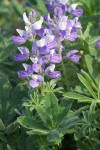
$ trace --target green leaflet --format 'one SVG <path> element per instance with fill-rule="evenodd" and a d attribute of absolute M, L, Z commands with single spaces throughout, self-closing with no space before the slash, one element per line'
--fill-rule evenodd
<path fill-rule="evenodd" d="M 72 92 L 68 92 L 64 94 L 64 97 L 71 99 L 75 99 L 79 101 L 80 102 L 92 102 L 94 99 L 88 97 L 81 94 L 76 93 Z"/>
<path fill-rule="evenodd" d="M 100 72 L 99 67 L 97 67 L 95 59 L 91 56 L 89 55 L 85 55 L 85 60 L 87 67 L 88 70 L 90 74 L 97 84 L 97 86 L 100 79 Z"/>
<path fill-rule="evenodd" d="M 56 122 L 58 118 L 58 100 L 54 93 L 51 92 L 47 93 L 47 94 L 44 99 L 45 103 L 44 101 L 45 109 L 45 110 L 47 114 L 54 124 L 56 123 Z M 54 126 L 55 126 L 56 125 L 54 125 Z"/>
<path fill-rule="evenodd" d="M 67 118 L 65 117 L 59 125 L 57 129 L 58 129 L 59 132 L 64 132 L 77 124 L 79 120 L 77 117 Z"/>
<path fill-rule="evenodd" d="M 87 89 L 91 95 L 92 95 L 94 99 L 97 99 L 97 96 L 93 90 L 91 86 L 88 82 L 82 75 L 78 74 L 78 77 L 79 79 Z"/>
<path fill-rule="evenodd" d="M 20 124 L 24 127 L 28 129 L 30 129 L 32 130 L 28 132 L 29 135 L 31 132 L 32 131 L 32 133 L 37 134 L 42 134 L 43 135 L 48 133 L 49 131 L 43 126 L 38 122 L 35 120 L 31 118 L 24 116 L 22 116 L 17 119 Z"/>

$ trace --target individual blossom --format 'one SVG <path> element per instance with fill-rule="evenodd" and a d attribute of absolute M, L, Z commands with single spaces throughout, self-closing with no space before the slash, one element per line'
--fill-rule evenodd
<path fill-rule="evenodd" d="M 12 40 L 15 44 L 24 44 L 26 41 L 27 40 L 23 37 L 18 36 L 14 36 L 13 35 Z"/>
<path fill-rule="evenodd" d="M 25 30 L 17 29 L 15 30 L 18 32 L 19 36 L 13 36 L 12 39 L 15 44 L 24 44 L 27 40 L 32 41 L 34 41 L 36 34 L 40 32 L 42 27 L 43 19 L 43 17 L 41 16 L 39 21 L 36 21 L 36 12 L 33 10 L 32 10 L 29 15 L 29 19 L 27 16 L 25 11 L 25 13 L 23 13 L 23 20 L 25 23 Z"/>
<path fill-rule="evenodd" d="M 65 58 L 66 57 L 72 62 L 78 62 L 81 57 L 81 56 L 76 53 L 80 52 L 77 50 L 71 50 L 66 54 Z"/>
<path fill-rule="evenodd" d="M 21 54 L 15 54 L 14 59 L 16 61 L 24 61 L 29 59 L 29 51 L 27 47 L 23 46 L 22 47 L 18 47 L 18 51 L 19 50 Z"/>
<path fill-rule="evenodd" d="M 83 9 L 77 9 L 78 4 L 74 4 L 70 5 L 70 6 L 68 10 L 68 12 L 70 12 L 73 16 L 78 17 L 80 17 L 83 13 Z"/>
<path fill-rule="evenodd" d="M 32 78 L 33 79 L 29 81 L 29 87 L 31 88 L 35 88 L 39 86 L 44 80 L 44 78 L 40 75 L 34 75 L 33 73 Z"/>
<path fill-rule="evenodd" d="M 50 66 L 45 69 L 45 74 L 46 74 L 51 78 L 59 78 L 61 75 L 62 74 L 58 71 L 54 71 L 55 67 L 54 63 L 53 65 L 52 63 Z"/>
<path fill-rule="evenodd" d="M 24 78 L 31 77 L 33 73 L 32 68 L 30 65 L 24 63 L 23 66 L 25 70 L 22 70 L 18 71 L 18 77 L 20 78 Z"/>

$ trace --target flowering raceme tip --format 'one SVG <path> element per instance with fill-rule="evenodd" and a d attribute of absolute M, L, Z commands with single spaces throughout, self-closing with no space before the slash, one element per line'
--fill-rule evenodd
<path fill-rule="evenodd" d="M 78 30 L 82 29 L 81 24 L 78 20 L 79 20 L 79 17 L 83 14 L 83 10 L 81 9 L 77 9 L 77 4 L 75 4 L 69 5 L 69 0 L 44 0 L 47 2 L 46 6 L 48 10 L 53 11 L 53 18 L 49 13 L 44 15 L 44 17 L 41 16 L 39 20 L 37 22 L 36 17 L 36 12 L 33 10 L 30 11 L 28 18 L 26 14 L 27 13 L 23 13 L 23 19 L 25 23 L 25 28 L 24 30 L 18 29 L 16 29 L 19 35 L 17 36 L 13 35 L 12 39 L 14 43 L 19 45 L 23 44 L 27 41 L 30 41 L 32 45 L 32 49 L 31 50 L 24 46 L 19 46 L 18 49 L 20 53 L 16 54 L 15 53 L 14 60 L 17 61 L 27 61 L 31 63 L 29 64 L 23 63 L 24 70 L 22 70 L 18 71 L 18 77 L 21 78 L 28 78 L 29 80 L 29 87 L 31 88 L 35 88 L 37 87 L 44 82 L 44 75 L 48 75 L 51 78 L 57 78 L 61 77 L 61 73 L 59 71 L 55 71 L 56 64 L 62 63 L 61 62 L 63 58 L 62 53 L 62 52 L 65 48 L 64 49 L 63 41 L 67 41 L 72 42 L 76 40 L 78 36 L 77 33 Z M 82 56 L 75 54 L 79 51 L 77 50 L 72 50 L 67 53 L 65 57 L 67 57 L 70 61 L 74 62 L 78 62 L 81 57 Z M 68 12 L 71 16 L 72 15 L 71 19 L 67 16 L 66 15 Z M 44 20 L 46 23 L 45 27 L 43 24 Z"/>

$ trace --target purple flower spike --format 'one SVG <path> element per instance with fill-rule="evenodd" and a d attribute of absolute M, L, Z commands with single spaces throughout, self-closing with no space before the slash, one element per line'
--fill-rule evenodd
<path fill-rule="evenodd" d="M 27 41 L 32 43 L 28 46 L 32 45 L 32 49 L 31 47 L 29 51 L 28 48 L 24 46 L 18 48 L 20 52 L 20 53 L 15 55 L 14 58 L 15 61 L 24 61 L 29 60 L 30 65 L 26 64 L 23 64 L 24 68 L 24 69 L 19 71 L 18 74 L 19 78 L 27 78 L 30 80 L 29 83 L 29 87 L 31 88 L 35 88 L 37 87 L 44 82 L 44 78 L 43 78 L 45 74 L 49 76 L 51 78 L 58 78 L 62 75 L 59 71 L 55 71 L 55 65 L 61 63 L 63 56 L 64 52 L 62 51 L 66 49 L 66 45 L 64 48 L 63 42 L 66 41 L 72 42 L 76 40 L 78 36 L 78 30 L 82 29 L 81 24 L 78 19 L 83 14 L 83 10 L 78 8 L 77 10 L 77 8 L 78 4 L 71 4 L 70 6 L 69 0 L 44 0 L 47 1 L 46 6 L 48 10 L 52 11 L 52 14 L 45 14 L 43 18 L 41 15 L 39 20 L 36 20 L 36 12 L 32 9 L 28 16 L 27 15 L 25 11 L 23 14 L 23 19 L 25 23 L 25 28 L 24 30 L 18 29 L 15 30 L 18 32 L 19 36 L 13 36 L 12 39 L 14 43 L 19 44 L 23 44 Z M 74 62 L 78 62 L 81 57 L 81 56 L 76 54 L 80 51 L 76 50 L 71 50 L 71 51 L 67 53 L 65 57 L 67 57 L 70 61 Z M 96 45 L 99 46 L 99 41 L 97 41 Z"/>
<path fill-rule="evenodd" d="M 77 50 L 73 50 L 69 51 L 66 55 L 66 56 L 70 61 L 74 62 L 78 62 L 81 57 L 80 55 L 76 55 L 76 53 L 80 52 Z"/>
<path fill-rule="evenodd" d="M 26 39 L 22 37 L 18 36 L 12 36 L 12 41 L 16 44 L 24 44 L 26 41 Z"/>

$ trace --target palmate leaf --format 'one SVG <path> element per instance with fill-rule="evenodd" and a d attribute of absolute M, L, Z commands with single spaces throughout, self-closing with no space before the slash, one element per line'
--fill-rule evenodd
<path fill-rule="evenodd" d="M 27 116 L 22 116 L 17 119 L 20 124 L 24 127 L 31 130 L 31 131 L 26 132 L 29 134 L 33 134 L 44 135 L 49 133 L 49 130 L 48 130 L 42 125 L 38 122 L 32 118 L 26 117 Z"/>
<path fill-rule="evenodd" d="M 78 77 L 79 79 L 89 92 L 91 95 L 91 97 L 92 95 L 94 99 L 97 99 L 97 95 L 96 95 L 88 81 L 80 74 L 78 74 Z"/>
<path fill-rule="evenodd" d="M 78 93 L 72 92 L 68 92 L 64 94 L 65 99 L 66 98 L 78 100 L 80 102 L 90 102 L 90 104 L 93 100 L 94 102 L 94 99 L 88 97 Z"/>
<path fill-rule="evenodd" d="M 70 110 L 72 103 L 72 101 L 69 101 L 63 100 L 61 104 L 58 104 L 58 100 L 56 96 L 51 92 L 49 92 L 44 98 L 44 105 L 40 106 L 37 105 L 36 108 L 38 115 L 39 118 L 36 121 L 36 119 L 25 116 L 22 116 L 18 118 L 18 122 L 24 127 L 29 130 L 26 132 L 30 135 L 47 135 L 48 140 L 54 142 L 61 142 L 61 140 L 63 136 L 66 132 L 66 131 L 74 126 L 78 123 L 78 118 L 74 116 L 67 117 L 68 111 Z M 40 122 L 40 118 L 41 120 L 43 122 Z M 63 133 L 63 134 L 60 133 L 64 132 Z"/>

